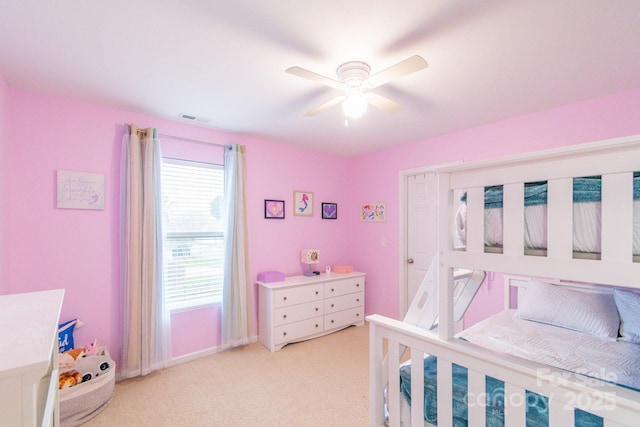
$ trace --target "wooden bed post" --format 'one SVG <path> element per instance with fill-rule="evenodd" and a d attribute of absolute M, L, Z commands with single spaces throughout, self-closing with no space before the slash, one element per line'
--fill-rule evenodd
<path fill-rule="evenodd" d="M 376 323 L 369 323 L 369 385 L 370 395 L 369 399 L 370 405 L 370 426 L 380 426 L 384 425 L 384 405 L 383 396 L 387 381 L 386 374 L 387 368 L 383 362 L 383 341 L 378 331 Z"/>
<path fill-rule="evenodd" d="M 453 290 L 454 286 L 453 273 L 453 268 L 449 264 L 449 258 L 448 253 L 453 247 L 452 231 L 453 229 L 453 219 L 449 213 L 453 208 L 453 193 L 449 188 L 449 173 L 440 173 L 437 176 L 438 196 L 439 195 L 437 216 L 438 244 L 439 250 L 437 254 L 438 260 L 437 276 L 439 305 L 438 328 L 439 337 L 443 339 L 448 340 L 452 338 L 454 334 L 453 307 Z"/>

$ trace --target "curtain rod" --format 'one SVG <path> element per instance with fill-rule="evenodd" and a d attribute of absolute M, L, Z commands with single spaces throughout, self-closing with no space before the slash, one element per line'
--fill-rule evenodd
<path fill-rule="evenodd" d="M 167 138 L 172 139 L 187 141 L 191 142 L 207 144 L 217 146 L 222 148 L 226 148 L 227 145 L 223 144 L 215 143 L 213 142 L 200 140 L 181 137 L 167 134 L 158 133 L 158 136 Z M 146 129 L 138 129 L 137 132 L 146 135 Z"/>
<path fill-rule="evenodd" d="M 158 136 L 167 138 L 192 142 L 201 143 L 217 146 L 223 148 L 227 147 L 226 146 L 225 144 L 221 144 L 212 142 L 193 139 L 187 138 L 171 135 L 166 134 L 158 133 Z"/>

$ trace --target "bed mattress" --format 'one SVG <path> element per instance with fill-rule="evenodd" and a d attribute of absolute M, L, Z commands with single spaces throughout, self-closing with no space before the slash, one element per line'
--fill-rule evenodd
<path fill-rule="evenodd" d="M 601 241 L 600 237 L 601 221 L 601 202 L 596 202 L 574 203 L 573 218 L 574 225 L 573 240 L 574 252 L 578 253 L 601 254 Z M 527 250 L 547 250 L 547 205 L 533 205 L 524 207 L 525 217 L 524 245 Z M 490 248 L 502 248 L 503 242 L 503 208 L 498 208 L 485 209 L 485 247 Z M 458 247 L 464 247 L 466 243 L 466 204 L 462 204 L 457 212 L 455 220 L 455 237 Z M 640 201 L 633 201 L 633 256 L 640 255 Z"/>
<path fill-rule="evenodd" d="M 640 346 L 629 342 L 611 340 L 550 325 L 515 318 L 515 310 L 506 310 L 461 332 L 458 337 L 483 347 L 595 378 L 640 390 Z"/>

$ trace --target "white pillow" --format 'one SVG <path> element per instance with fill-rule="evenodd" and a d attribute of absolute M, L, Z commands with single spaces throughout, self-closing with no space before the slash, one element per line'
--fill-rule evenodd
<path fill-rule="evenodd" d="M 620 332 L 621 340 L 630 342 L 640 344 L 640 294 L 630 291 L 615 289 L 614 292 L 614 297 L 619 313 L 621 320 Z"/>
<path fill-rule="evenodd" d="M 620 319 L 612 293 L 601 293 L 583 292 L 558 285 L 554 285 L 530 279 L 522 301 L 519 301 L 516 317 L 553 325 L 586 333 L 605 338 L 617 339 L 620 323 Z"/>

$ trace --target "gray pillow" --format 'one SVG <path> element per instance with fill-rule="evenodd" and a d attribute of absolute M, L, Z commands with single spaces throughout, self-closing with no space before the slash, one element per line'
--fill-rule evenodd
<path fill-rule="evenodd" d="M 612 293 L 608 292 L 599 293 L 579 291 L 558 285 L 554 285 L 531 279 L 528 284 L 522 301 L 518 302 L 518 309 L 515 317 L 553 325 L 586 333 L 603 338 L 617 339 L 620 325 L 620 318 Z"/>
<path fill-rule="evenodd" d="M 630 291 L 615 289 L 614 292 L 614 297 L 619 313 L 621 320 L 620 335 L 622 340 L 638 344 L 640 344 L 640 294 Z"/>

